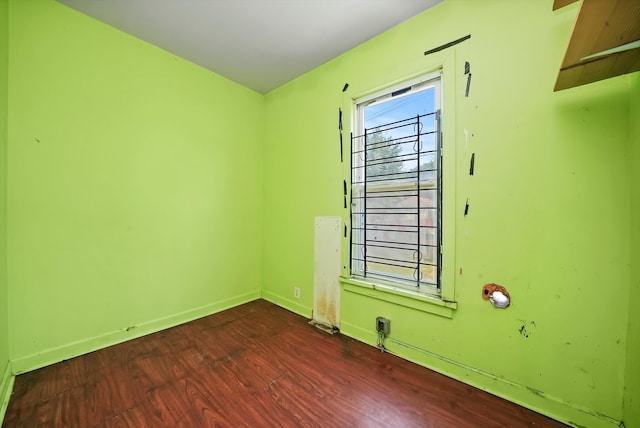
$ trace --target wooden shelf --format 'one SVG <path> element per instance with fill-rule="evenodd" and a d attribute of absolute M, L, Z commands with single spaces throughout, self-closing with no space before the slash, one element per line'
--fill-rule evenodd
<path fill-rule="evenodd" d="M 568 5 L 578 0 L 554 0 L 553 9 L 554 11 L 558 9 Z"/>
<path fill-rule="evenodd" d="M 640 40 L 640 0 L 583 0 L 576 22 L 556 83 L 554 91 L 561 90 L 640 70 L 640 48 L 633 49 L 587 58 L 605 51 L 633 42 Z M 554 0 L 554 9 L 571 3 L 576 0 Z"/>

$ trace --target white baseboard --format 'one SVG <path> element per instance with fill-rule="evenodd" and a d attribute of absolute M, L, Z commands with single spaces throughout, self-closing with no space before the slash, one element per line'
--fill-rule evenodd
<path fill-rule="evenodd" d="M 1 427 L 4 417 L 5 413 L 7 409 L 13 388 L 15 377 L 12 372 L 12 364 L 10 360 L 5 364 L 4 370 L 1 374 L 2 376 L 0 382 L 0 425 Z"/>

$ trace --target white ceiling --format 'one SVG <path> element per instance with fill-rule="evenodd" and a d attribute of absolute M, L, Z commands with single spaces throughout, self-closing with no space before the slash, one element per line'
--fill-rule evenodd
<path fill-rule="evenodd" d="M 265 93 L 316 67 L 417 14 L 444 0 L 57 0 L 75 9 L 259 92 Z"/>

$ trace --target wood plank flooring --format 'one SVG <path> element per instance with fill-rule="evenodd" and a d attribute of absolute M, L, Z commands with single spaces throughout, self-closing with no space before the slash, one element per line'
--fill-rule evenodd
<path fill-rule="evenodd" d="M 3 427 L 143 428 L 148 427 L 453 427 L 561 427 L 565 425 L 474 388 L 341 335 L 328 336 L 309 325 L 307 320 L 262 299 L 173 328 L 17 376 Z"/>

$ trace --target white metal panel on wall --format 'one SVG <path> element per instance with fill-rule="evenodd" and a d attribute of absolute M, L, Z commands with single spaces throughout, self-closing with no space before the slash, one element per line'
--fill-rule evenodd
<path fill-rule="evenodd" d="M 315 217 L 314 256 L 314 304 L 313 317 L 314 321 L 332 326 L 339 327 L 340 299 L 340 287 L 338 279 L 341 273 L 341 232 L 342 218 L 333 216 Z"/>

